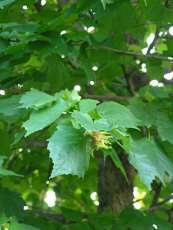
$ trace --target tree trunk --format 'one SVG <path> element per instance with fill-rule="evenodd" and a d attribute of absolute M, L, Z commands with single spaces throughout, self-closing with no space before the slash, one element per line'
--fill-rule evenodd
<path fill-rule="evenodd" d="M 121 160 L 126 170 L 127 175 L 128 179 L 128 183 L 127 181 L 118 168 L 116 168 L 114 164 L 110 158 L 107 158 L 104 162 L 104 160 L 101 161 L 99 169 L 99 179 L 98 188 L 99 202 L 99 206 L 98 211 L 106 211 L 119 212 L 131 204 L 133 200 L 133 190 L 132 179 L 134 174 L 134 170 L 130 164 L 128 162 L 127 158 L 125 154 L 121 154 Z"/>

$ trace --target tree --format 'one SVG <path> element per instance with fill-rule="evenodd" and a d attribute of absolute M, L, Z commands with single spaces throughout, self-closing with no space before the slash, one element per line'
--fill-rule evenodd
<path fill-rule="evenodd" d="M 29 229 L 52 230 L 77 230 L 81 229 L 92 230 L 144 230 L 156 229 L 171 230 L 173 226 L 173 183 L 173 106 L 172 102 L 173 62 L 173 2 L 168 0 L 82 0 L 78 1 L 72 0 L 0 0 L 0 166 L 0 229 L 21 230 Z"/>

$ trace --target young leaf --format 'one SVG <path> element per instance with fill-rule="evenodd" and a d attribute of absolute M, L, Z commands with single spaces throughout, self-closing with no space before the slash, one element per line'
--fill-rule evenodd
<path fill-rule="evenodd" d="M 55 97 L 52 96 L 36 89 L 31 89 L 31 90 L 27 92 L 21 97 L 20 102 L 22 108 L 27 108 L 25 109 L 31 108 L 37 110 L 45 106 L 50 104 L 54 101 L 56 100 Z"/>
<path fill-rule="evenodd" d="M 84 128 L 89 131 L 90 131 L 94 130 L 94 126 L 93 121 L 89 114 L 80 112 L 78 111 L 74 111 L 71 116 L 72 116 L 72 118 Z"/>
<path fill-rule="evenodd" d="M 87 113 L 95 109 L 97 104 L 99 103 L 99 101 L 91 99 L 84 99 L 80 101 L 79 104 L 80 111 L 84 113 Z"/>
<path fill-rule="evenodd" d="M 53 161 L 54 167 L 53 165 L 53 170 L 50 178 L 55 177 L 60 175 L 67 174 L 78 175 L 79 177 L 83 177 L 85 172 L 87 169 L 89 165 L 90 155 L 92 153 L 91 148 L 89 141 L 80 130 L 75 129 L 70 125 L 62 125 L 58 127 L 58 129 L 49 140 L 48 149 L 50 153 L 50 156 Z"/>
<path fill-rule="evenodd" d="M 42 109 L 41 110 L 32 112 L 29 118 L 30 119 L 23 123 L 23 126 L 26 130 L 27 131 L 25 136 L 27 136 L 50 125 L 52 123 L 57 119 L 58 119 L 63 112 L 67 109 L 67 105 L 65 101 L 61 99 L 59 99 L 55 104 L 48 108 Z"/>

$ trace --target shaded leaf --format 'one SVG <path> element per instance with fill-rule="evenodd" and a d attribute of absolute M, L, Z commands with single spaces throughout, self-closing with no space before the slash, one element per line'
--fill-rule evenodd
<path fill-rule="evenodd" d="M 89 141 L 80 130 L 78 130 L 74 129 L 71 125 L 61 125 L 49 140 L 48 149 L 50 153 L 50 156 L 53 161 L 54 167 L 53 165 L 53 170 L 51 176 L 52 177 L 58 176 L 59 175 L 68 174 L 77 175 L 81 177 L 83 177 L 85 172 L 87 169 L 89 165 L 90 156 L 91 152 L 91 147 Z"/>
<path fill-rule="evenodd" d="M 154 179 L 158 178 L 164 185 L 172 180 L 173 176 L 173 165 L 172 163 L 157 145 L 153 140 L 146 139 L 142 139 L 137 141 L 132 141 L 131 148 L 129 156 L 130 163 L 136 168 L 143 183 L 147 185 L 148 188 L 151 188 L 151 185 Z"/>
<path fill-rule="evenodd" d="M 120 160 L 118 155 L 116 151 L 114 151 L 116 150 L 112 148 L 110 149 L 105 150 L 107 149 L 105 149 L 103 153 L 104 153 L 105 157 L 110 156 L 116 167 L 120 169 L 121 172 L 128 181 L 127 177 L 126 172 L 122 163 L 121 160 Z"/>

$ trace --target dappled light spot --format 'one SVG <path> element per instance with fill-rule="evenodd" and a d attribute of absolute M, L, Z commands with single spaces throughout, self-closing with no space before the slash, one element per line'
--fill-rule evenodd
<path fill-rule="evenodd" d="M 46 5 L 47 1 L 45 0 L 41 0 L 41 4 L 42 6 Z"/>
<path fill-rule="evenodd" d="M 75 91 L 80 92 L 81 90 L 81 86 L 79 85 L 75 85 L 74 88 Z"/>
<path fill-rule="evenodd" d="M 90 81 L 89 83 L 92 87 L 95 83 L 94 81 Z"/>
<path fill-rule="evenodd" d="M 5 90 L 0 89 L 2 90 L 0 90 L 0 95 L 4 96 L 6 94 Z"/>
<path fill-rule="evenodd" d="M 48 190 L 45 195 L 44 199 L 45 203 L 49 206 L 47 207 L 54 207 L 56 203 L 56 195 L 54 191 L 52 190 Z"/>
<path fill-rule="evenodd" d="M 154 229 L 158 229 L 158 226 L 155 224 L 154 224 L 152 226 Z"/>
<path fill-rule="evenodd" d="M 162 82 L 157 81 L 159 80 L 154 79 L 150 81 L 149 84 L 150 86 L 155 87 L 160 87 L 158 88 L 164 87 L 164 83 Z"/>
<path fill-rule="evenodd" d="M 173 78 L 173 72 L 169 72 L 169 73 L 164 74 L 163 78 L 166 80 L 172 80 Z"/>
<path fill-rule="evenodd" d="M 169 33 L 172 37 L 173 35 L 173 27 L 172 25 L 169 29 Z"/>
<path fill-rule="evenodd" d="M 62 30 L 60 33 L 61 36 L 65 35 L 66 33 L 67 35 L 67 31 L 66 30 Z"/>
<path fill-rule="evenodd" d="M 28 10 L 28 6 L 27 5 L 23 5 L 22 8 L 24 10 Z"/>
<path fill-rule="evenodd" d="M 96 72 L 97 70 L 98 72 L 98 66 L 94 66 L 93 65 L 92 70 Z"/>

